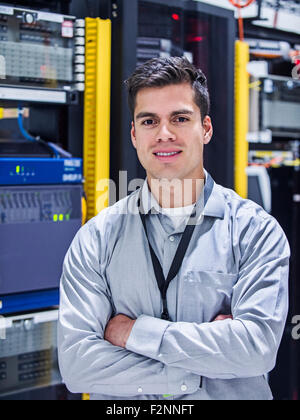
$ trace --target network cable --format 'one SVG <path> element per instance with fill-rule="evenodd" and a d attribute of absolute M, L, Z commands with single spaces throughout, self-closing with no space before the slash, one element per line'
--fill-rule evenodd
<path fill-rule="evenodd" d="M 34 137 L 28 133 L 24 127 L 23 122 L 23 107 L 19 106 L 18 109 L 18 125 L 21 133 L 26 140 L 33 142 L 38 142 L 46 146 L 51 152 L 55 158 L 60 158 L 60 155 L 58 151 L 53 143 L 50 145 L 39 137 Z"/>

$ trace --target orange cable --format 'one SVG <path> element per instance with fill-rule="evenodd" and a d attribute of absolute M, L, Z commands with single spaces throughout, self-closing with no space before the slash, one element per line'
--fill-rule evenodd
<path fill-rule="evenodd" d="M 241 41 L 244 41 L 244 30 L 243 19 L 241 11 L 244 8 L 249 6 L 257 0 L 246 0 L 246 2 L 245 4 L 241 4 L 241 0 L 229 0 L 229 1 L 234 7 L 238 8 L 238 17 L 239 33 L 239 37 Z"/>
<path fill-rule="evenodd" d="M 244 42 L 244 27 L 242 15 L 241 10 L 241 8 L 238 8 L 238 17 L 239 31 L 239 35 L 240 41 Z M 239 2 L 240 4 L 240 0 L 238 0 Z"/>
<path fill-rule="evenodd" d="M 247 0 L 245 4 L 241 4 L 241 0 L 229 0 L 230 3 L 234 6 L 240 9 L 244 8 L 249 6 L 257 0 Z"/>

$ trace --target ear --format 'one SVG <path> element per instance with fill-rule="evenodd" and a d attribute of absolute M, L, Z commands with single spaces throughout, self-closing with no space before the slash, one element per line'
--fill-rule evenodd
<path fill-rule="evenodd" d="M 132 143 L 135 149 L 137 148 L 136 145 L 136 135 L 134 122 L 132 120 L 131 127 L 131 137 Z"/>
<path fill-rule="evenodd" d="M 208 116 L 207 115 L 204 119 L 203 123 L 204 135 L 204 144 L 208 144 L 210 141 L 213 135 L 213 128 L 211 118 Z"/>

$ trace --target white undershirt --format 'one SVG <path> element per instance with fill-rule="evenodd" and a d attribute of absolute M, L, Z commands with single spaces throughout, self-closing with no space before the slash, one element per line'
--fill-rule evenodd
<path fill-rule="evenodd" d="M 184 222 L 187 223 L 188 220 L 195 206 L 195 204 L 190 205 L 182 207 L 172 208 L 163 208 L 159 206 L 160 208 L 160 213 L 169 217 L 172 222 L 175 229 L 176 231 L 180 225 Z M 206 176 L 204 180 L 204 186 L 206 182 Z"/>
<path fill-rule="evenodd" d="M 171 219 L 173 224 L 176 230 L 183 222 L 183 221 L 187 222 L 194 208 L 194 204 L 188 206 L 175 208 L 161 208 L 161 213 L 167 216 Z"/>

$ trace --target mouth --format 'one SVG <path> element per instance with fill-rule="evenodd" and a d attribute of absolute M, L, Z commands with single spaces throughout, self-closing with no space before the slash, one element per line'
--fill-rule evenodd
<path fill-rule="evenodd" d="M 154 153 L 154 156 L 159 160 L 165 162 L 171 162 L 177 159 L 178 157 L 182 152 L 180 151 L 175 151 L 173 152 L 158 152 Z"/>

